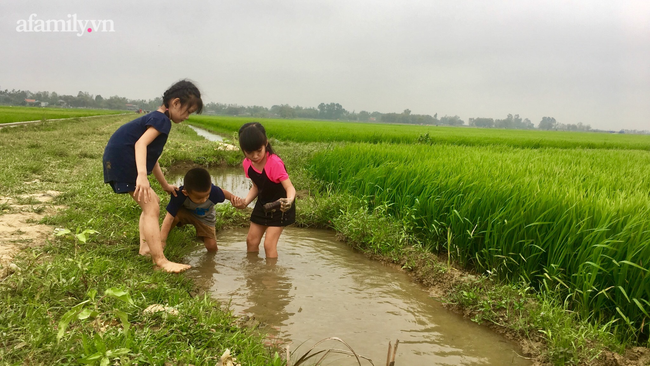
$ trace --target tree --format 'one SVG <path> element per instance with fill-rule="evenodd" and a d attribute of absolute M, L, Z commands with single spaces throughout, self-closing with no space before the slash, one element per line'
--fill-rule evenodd
<path fill-rule="evenodd" d="M 395 123 L 399 121 L 400 115 L 396 113 L 386 113 L 381 116 L 381 120 L 382 122 L 391 123 Z"/>
<path fill-rule="evenodd" d="M 242 114 L 245 110 L 245 108 L 237 105 L 236 104 L 232 105 L 232 104 L 226 108 L 225 113 L 228 115 L 236 116 Z"/>
<path fill-rule="evenodd" d="M 363 121 L 364 122 L 369 121 L 370 117 L 370 113 L 366 111 L 362 111 L 358 113 L 359 119 L 359 121 Z"/>
<path fill-rule="evenodd" d="M 319 118 L 326 119 L 334 120 L 341 119 L 348 113 L 339 103 L 330 103 L 328 104 L 320 103 L 318 107 L 319 113 Z"/>
<path fill-rule="evenodd" d="M 290 106 L 286 104 L 279 106 L 279 108 L 278 115 L 282 118 L 294 118 L 295 116 L 295 109 Z"/>
<path fill-rule="evenodd" d="M 444 125 L 455 126 L 461 126 L 465 123 L 464 122 L 459 116 L 455 115 L 456 116 L 445 116 L 440 119 L 440 123 Z"/>
<path fill-rule="evenodd" d="M 490 118 L 484 118 L 478 117 L 480 118 L 470 118 L 469 121 L 469 125 L 471 126 L 483 128 L 491 128 L 495 126 L 495 124 L 494 119 Z"/>
<path fill-rule="evenodd" d="M 316 119 L 319 117 L 319 113 L 318 109 L 312 107 L 306 108 L 305 108 L 297 106 L 294 108 L 296 113 L 296 117 L 301 118 L 312 119 Z"/>
<path fill-rule="evenodd" d="M 523 128 L 526 129 L 534 129 L 534 124 L 527 118 L 525 118 L 523 122 Z"/>
<path fill-rule="evenodd" d="M 495 127 L 498 128 L 509 129 L 514 128 L 515 124 L 515 122 L 514 118 L 512 114 L 508 114 L 506 118 L 504 119 L 499 119 L 495 120 Z"/>
<path fill-rule="evenodd" d="M 106 104 L 109 109 L 116 109 L 123 110 L 125 109 L 128 102 L 126 98 L 117 96 L 111 96 L 107 101 L 106 99 Z M 64 95 L 63 97 L 64 101 L 66 99 Z"/>
<path fill-rule="evenodd" d="M 543 130 L 551 130 L 556 128 L 557 122 L 554 117 L 543 117 L 538 126 L 538 129 Z"/>

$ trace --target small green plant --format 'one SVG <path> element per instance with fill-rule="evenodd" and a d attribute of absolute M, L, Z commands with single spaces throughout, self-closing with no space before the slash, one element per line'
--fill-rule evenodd
<path fill-rule="evenodd" d="M 89 290 L 87 295 L 88 299 L 76 305 L 63 315 L 58 325 L 57 341 L 60 341 L 65 335 L 69 325 L 76 320 L 81 321 L 88 321 L 99 317 L 107 318 L 107 313 L 100 313 L 100 304 L 106 298 L 113 298 L 128 306 L 135 306 L 133 301 L 128 292 L 117 288 L 110 288 L 105 291 L 103 296 L 96 300 L 97 290 L 93 289 Z M 111 359 L 125 355 L 130 352 L 130 348 L 124 348 L 108 349 L 104 340 L 99 333 L 95 333 L 92 339 L 82 336 L 85 349 L 94 349 L 98 351 L 81 359 L 81 363 L 94 364 L 97 360 L 101 366 L 109 365 Z M 108 312 L 108 316 L 120 318 L 124 334 L 127 335 L 131 325 L 128 319 L 128 314 L 117 306 L 112 311 Z"/>
<path fill-rule="evenodd" d="M 433 142 L 428 132 L 427 133 L 423 135 L 419 135 L 417 142 L 419 144 L 432 144 Z"/>
<path fill-rule="evenodd" d="M 89 235 L 98 233 L 98 231 L 90 229 L 86 229 L 82 231 L 80 227 L 77 227 L 76 232 L 72 234 L 72 231 L 68 229 L 55 229 L 55 236 L 62 236 L 70 238 L 74 241 L 75 249 L 75 258 L 77 254 L 77 246 L 80 241 L 84 245 L 87 241 Z"/>

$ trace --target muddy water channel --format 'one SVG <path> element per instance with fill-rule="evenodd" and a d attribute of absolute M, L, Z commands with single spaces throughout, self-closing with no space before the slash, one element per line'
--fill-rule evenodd
<path fill-rule="evenodd" d="M 331 336 L 342 338 L 358 353 L 372 359 L 375 365 L 385 365 L 388 341 L 400 340 L 395 365 L 531 365 L 528 361 L 516 355 L 519 351 L 515 345 L 485 328 L 446 310 L 419 285 L 412 282 L 408 275 L 397 269 L 369 259 L 336 240 L 335 233 L 331 231 L 288 227 L 283 233 L 278 244 L 279 260 L 265 260 L 262 245 L 260 254 L 246 254 L 246 228 L 218 232 L 219 252 L 210 255 L 202 248 L 195 251 L 187 259 L 193 267 L 187 272 L 215 298 L 229 305 L 236 315 L 254 317 L 278 342 L 291 343 L 291 349 L 302 355 L 318 341 Z M 215 184 L 243 197 L 250 187 L 241 169 L 229 170 L 210 170 Z M 338 364 L 353 365 L 356 361 L 337 356 Z M 345 348 L 338 344 L 327 344 L 323 348 Z M 182 176 L 178 175 L 175 182 L 182 183 Z"/>
<path fill-rule="evenodd" d="M 198 135 L 210 141 L 224 141 L 223 137 L 212 132 L 190 125 L 188 125 L 188 127 L 195 131 Z"/>

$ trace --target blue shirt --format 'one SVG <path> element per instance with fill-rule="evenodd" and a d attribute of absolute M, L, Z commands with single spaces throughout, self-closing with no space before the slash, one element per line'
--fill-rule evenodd
<path fill-rule="evenodd" d="M 105 183 L 113 182 L 120 183 L 131 183 L 135 184 L 137 177 L 137 169 L 135 159 L 135 144 L 142 136 L 149 127 L 155 128 L 160 134 L 147 147 L 147 152 L 146 163 L 147 175 L 151 173 L 164 148 L 171 128 L 171 121 L 166 115 L 158 111 L 154 111 L 125 124 L 116 130 L 109 140 L 103 155 L 104 177 Z"/>
<path fill-rule="evenodd" d="M 178 210 L 182 207 L 189 211 L 202 222 L 208 225 L 214 226 L 216 223 L 215 204 L 220 203 L 225 201 L 225 196 L 221 188 L 218 187 L 213 184 L 207 201 L 200 204 L 194 202 L 181 191 L 185 186 L 181 186 L 177 192 L 177 196 L 175 198 L 172 194 L 166 209 L 172 216 L 176 217 Z"/>

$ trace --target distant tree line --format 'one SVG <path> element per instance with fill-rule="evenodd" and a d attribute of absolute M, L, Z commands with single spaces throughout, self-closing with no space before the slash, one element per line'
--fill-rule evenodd
<path fill-rule="evenodd" d="M 356 112 L 349 112 L 338 103 L 320 103 L 316 108 L 312 107 L 291 106 L 287 104 L 274 105 L 270 108 L 259 106 L 245 106 L 212 102 L 205 105 L 205 114 L 236 116 L 248 116 L 261 118 L 312 119 L 409 124 L 444 126 L 464 126 L 465 122 L 458 115 L 438 117 L 438 115 L 412 114 L 410 109 L 406 109 L 401 113 L 385 113 L 364 111 Z M 135 100 L 117 96 L 105 98 L 100 95 L 92 95 L 80 90 L 76 96 L 59 94 L 55 92 L 32 92 L 20 90 L 6 90 L 0 90 L 0 105 L 37 106 L 84 108 L 94 109 L 143 110 L 155 110 L 163 103 L 160 97 L 147 100 L 141 99 Z M 527 118 L 522 118 L 517 114 L 509 114 L 503 119 L 497 119 L 481 117 L 475 118 L 469 118 L 468 126 L 483 128 L 521 129 L 535 129 L 534 124 Z M 543 117 L 536 127 L 541 130 L 591 131 L 591 126 L 582 124 L 560 124 L 552 117 Z"/>
<path fill-rule="evenodd" d="M 19 90 L 0 90 L 0 105 L 31 106 L 39 106 L 71 108 L 104 109 L 111 109 L 122 110 L 135 109 L 152 110 L 156 109 L 163 103 L 160 97 L 149 100 L 137 100 L 116 96 L 105 98 L 100 95 L 92 95 L 86 92 L 80 91 L 76 96 L 72 95 L 59 94 L 55 92 L 48 92 L 46 91 L 33 93 L 29 91 Z"/>

